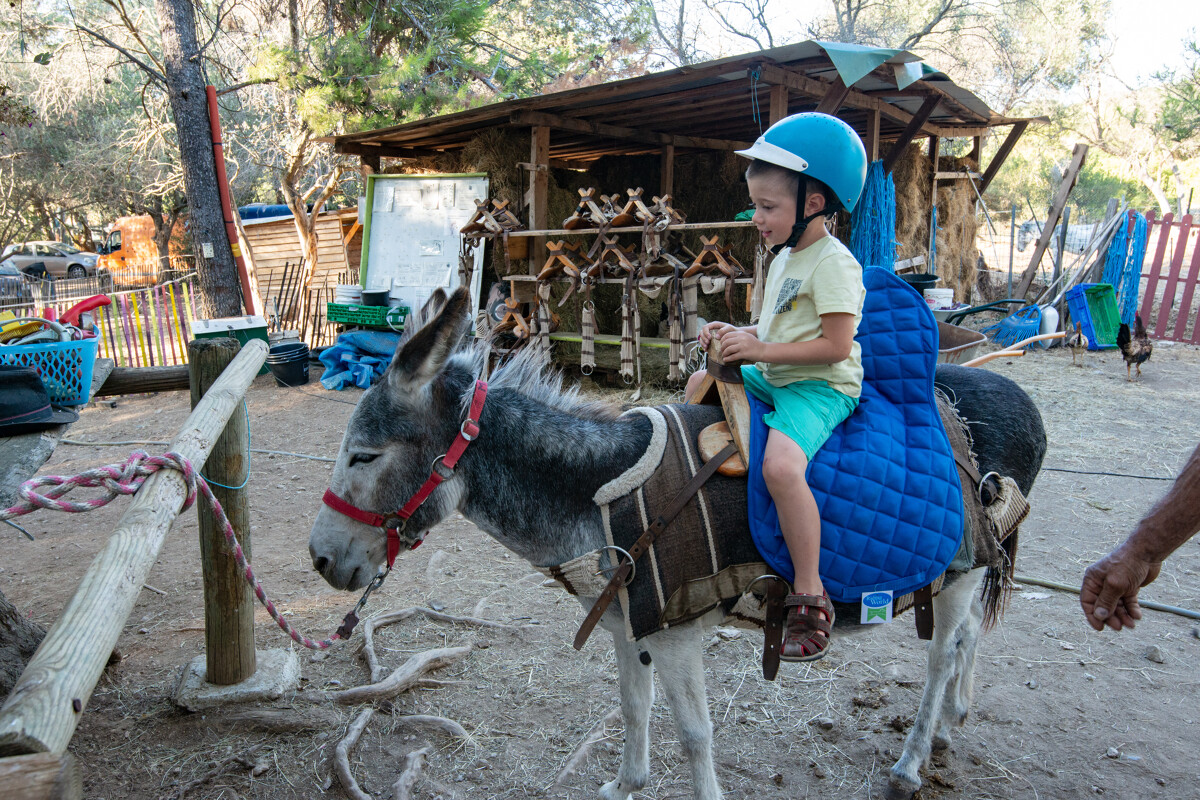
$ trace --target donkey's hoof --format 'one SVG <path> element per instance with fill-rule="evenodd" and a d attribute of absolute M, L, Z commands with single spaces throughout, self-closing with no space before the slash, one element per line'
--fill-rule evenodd
<path fill-rule="evenodd" d="M 642 788 L 641 786 L 635 787 L 618 779 L 605 783 L 601 788 L 599 792 L 599 796 L 600 800 L 627 800 L 633 791 Z"/>
<path fill-rule="evenodd" d="M 883 794 L 884 800 L 912 800 L 912 799 L 921 786 L 920 781 L 914 781 L 904 776 L 892 773 Z"/>
<path fill-rule="evenodd" d="M 951 744 L 951 733 L 947 730 L 942 730 L 932 736 L 931 741 L 931 750 L 934 752 L 939 752 L 947 750 Z"/>

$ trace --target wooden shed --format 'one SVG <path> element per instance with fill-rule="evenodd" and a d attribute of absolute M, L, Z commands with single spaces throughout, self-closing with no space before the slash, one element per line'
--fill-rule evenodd
<path fill-rule="evenodd" d="M 347 270 L 357 272 L 362 248 L 361 228 L 356 207 L 323 211 L 314 223 L 318 240 L 318 259 L 314 268 L 312 284 L 313 288 L 334 285 Z M 261 291 L 266 292 L 268 287 L 280 285 L 286 265 L 295 266 L 301 259 L 302 253 L 293 217 L 287 215 L 262 219 L 245 219 L 243 224 L 251 257 Z"/>

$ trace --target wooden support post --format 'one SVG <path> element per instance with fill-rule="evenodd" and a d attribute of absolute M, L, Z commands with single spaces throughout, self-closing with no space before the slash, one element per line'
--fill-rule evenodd
<path fill-rule="evenodd" d="M 850 87 L 846 86 L 839 74 L 829 86 L 827 91 L 818 104 L 815 112 L 836 115 L 850 93 Z"/>
<path fill-rule="evenodd" d="M 152 474 L 137 492 L 104 549 L 96 556 L 73 596 L 27 666 L 0 711 L 0 756 L 45 752 L 64 754 L 82 713 L 99 678 L 188 492 L 180 472 L 167 469 Z M 251 339 L 193 411 L 168 448 L 194 465 L 202 464 L 233 413 L 239 409 L 246 390 L 266 359 L 267 343 Z"/>
<path fill-rule="evenodd" d="M 980 168 L 982 155 L 982 141 L 983 137 L 980 135 L 972 137 L 972 150 L 968 153 L 967 158 L 974 161 L 974 169 L 977 170 Z"/>
<path fill-rule="evenodd" d="M 1006 138 L 984 172 L 980 182 L 979 190 L 981 194 L 985 192 L 1019 139 L 1029 125 L 1028 121 L 1022 121 L 1014 124 Z"/>
<path fill-rule="evenodd" d="M 885 157 L 883 166 L 885 173 L 890 172 L 898 159 L 905 149 L 921 130 L 939 103 L 939 96 L 930 94 L 925 100 L 919 110 L 912 118 L 900 136 L 893 144 Z"/>
<path fill-rule="evenodd" d="M 1015 298 L 1024 298 L 1036 274 L 1042 258 L 1050 242 L 1063 210 L 1077 180 L 1088 151 L 1088 146 L 1080 143 L 1075 145 L 1071 163 L 1063 174 L 1063 178 L 1053 200 L 1044 226 L 1030 261 L 1013 296 Z"/>
<path fill-rule="evenodd" d="M 538 125 L 531 128 L 531 163 L 536 167 L 530 174 L 530 187 L 526 199 L 526 205 L 529 210 L 529 218 L 528 222 L 530 230 L 545 230 L 548 226 L 549 170 L 550 127 Z M 546 258 L 544 237 L 537 237 L 531 244 L 529 255 L 529 274 L 536 274 Z"/>
<path fill-rule="evenodd" d="M 869 164 L 879 159 L 880 145 L 879 137 L 881 114 L 878 110 L 871 110 L 867 112 L 867 120 L 864 140 L 864 144 L 868 157 Z"/>
<path fill-rule="evenodd" d="M 257 668 L 254 635 L 254 597 L 208 504 L 197 505 L 204 591 L 206 666 L 206 681 L 215 685 L 232 685 L 250 678 Z M 224 488 L 244 484 L 249 468 L 249 435 L 246 415 L 239 409 L 234 412 L 212 449 L 203 471 L 232 526 L 246 558 L 251 559 L 248 493 L 245 488 Z M 198 339 L 189 343 L 188 353 L 192 407 L 196 407 L 206 392 L 238 354 L 241 345 L 232 336 L 213 339 Z"/>
<path fill-rule="evenodd" d="M 928 152 L 931 163 L 931 205 L 929 215 L 929 240 L 928 251 L 930 255 L 929 269 L 935 274 L 937 273 L 936 256 L 936 244 L 937 226 L 936 213 L 938 198 L 938 165 L 940 157 L 940 137 L 934 135 L 929 137 Z"/>
<path fill-rule="evenodd" d="M 189 388 L 189 370 L 187 365 L 176 366 L 130 367 L 115 367 L 100 387 L 93 393 L 93 397 L 98 397 L 180 390 Z"/>
<path fill-rule="evenodd" d="M 773 124 L 788 116 L 789 104 L 789 91 L 788 87 L 781 85 L 771 85 L 770 93 L 769 124 Z"/>
<path fill-rule="evenodd" d="M 675 149 L 675 145 L 667 145 L 662 149 L 660 161 L 660 195 L 673 195 Z"/>
<path fill-rule="evenodd" d="M 47 753 L 38 753 L 0 759 L 0 798 L 10 798 L 22 800 L 80 800 L 83 796 L 81 779 L 74 757 L 69 753 L 58 755 Z"/>

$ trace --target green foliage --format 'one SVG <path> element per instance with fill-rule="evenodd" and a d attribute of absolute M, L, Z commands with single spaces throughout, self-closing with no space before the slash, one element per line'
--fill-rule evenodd
<path fill-rule="evenodd" d="M 508 97 L 532 95 L 567 72 L 603 60 L 615 42 L 644 37 L 637 14 L 606 16 L 612 6 L 599 0 L 521 0 L 501 5 L 488 0 L 428 0 L 418 3 L 354 0 L 337 6 L 334 36 L 326 29 L 300 42 L 297 51 L 278 45 L 263 45 L 251 73 L 256 78 L 273 78 L 293 94 L 303 121 L 318 134 L 339 133 L 382 127 Z"/>
<path fill-rule="evenodd" d="M 1200 42 L 1193 38 L 1184 43 L 1187 65 L 1181 74 L 1172 71 L 1157 75 L 1164 93 L 1159 122 L 1170 140 L 1184 147 L 1189 154 L 1200 152 Z"/>

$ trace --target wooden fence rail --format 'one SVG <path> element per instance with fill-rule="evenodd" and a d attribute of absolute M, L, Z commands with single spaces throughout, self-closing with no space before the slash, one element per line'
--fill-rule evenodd
<path fill-rule="evenodd" d="M 64 610 L 26 667 L 0 711 L 0 757 L 44 752 L 63 754 L 161 548 L 169 528 L 178 515 L 187 492 L 181 473 L 164 469 L 150 476 L 138 491 L 104 549 L 96 557 Z M 197 469 L 205 463 L 212 448 L 264 361 L 268 350 L 264 342 L 250 341 L 202 398 L 168 448 L 189 460 Z"/>

